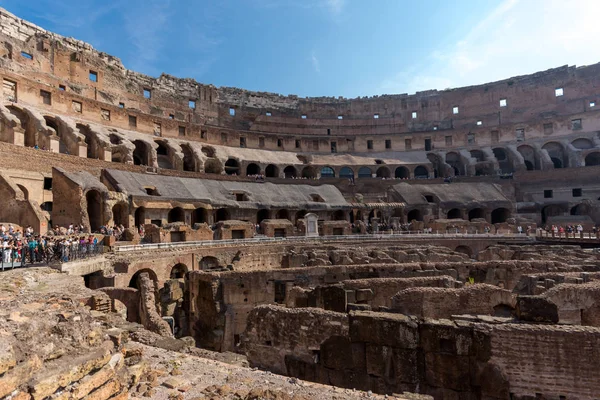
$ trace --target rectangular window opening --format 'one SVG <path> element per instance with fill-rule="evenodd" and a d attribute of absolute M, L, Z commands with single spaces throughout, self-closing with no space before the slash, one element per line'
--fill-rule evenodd
<path fill-rule="evenodd" d="M 480 120 L 478 121 L 477 121 L 476 125 L 478 126 L 482 126 L 482 121 Z"/>
<path fill-rule="evenodd" d="M 543 195 L 544 193 L 544 198 L 553 198 L 553 190 L 544 190 Z"/>
<path fill-rule="evenodd" d="M 590 101 L 589 103 L 589 107 L 591 108 L 595 107 L 596 104 L 595 101 Z"/>
<path fill-rule="evenodd" d="M 143 94 L 144 98 L 149 99 L 151 98 L 151 90 L 149 89 L 143 89 Z"/>
<path fill-rule="evenodd" d="M 507 105 L 507 99 L 500 99 L 499 103 L 500 107 L 506 107 Z"/>
<path fill-rule="evenodd" d="M 580 188 L 574 188 L 576 189 L 572 189 L 572 196 L 575 197 L 582 197 L 582 189 Z"/>
<path fill-rule="evenodd" d="M 301 141 L 299 140 L 295 140 L 295 148 L 301 148 Z"/>
<path fill-rule="evenodd" d="M 571 121 L 571 129 L 574 130 L 578 130 L 582 129 L 582 120 L 580 119 L 575 119 Z"/>
<path fill-rule="evenodd" d="M 312 144 L 313 146 L 313 150 L 318 150 L 319 148 L 319 141 L 317 140 L 313 140 Z"/>
<path fill-rule="evenodd" d="M 301 119 L 307 119 L 307 115 L 303 114 L 302 116 L 301 114 Z"/>
<path fill-rule="evenodd" d="M 425 141 L 425 149 L 426 151 L 430 151 L 432 148 L 431 138 L 426 138 Z"/>
<path fill-rule="evenodd" d="M 246 148 L 246 138 L 244 137 L 240 137 L 240 147 L 242 148 Z"/>
<path fill-rule="evenodd" d="M 392 147 L 392 143 L 390 139 L 386 139 L 385 142 L 385 148 L 387 149 L 391 149 Z"/>
<path fill-rule="evenodd" d="M 372 150 L 373 148 L 373 140 L 367 140 L 367 148 L 368 150 Z"/>
<path fill-rule="evenodd" d="M 374 119 L 379 119 L 379 114 L 374 114 Z"/>
<path fill-rule="evenodd" d="M 129 123 L 129 127 L 135 128 L 136 126 L 137 128 L 137 117 L 135 116 L 129 115 L 128 119 Z"/>
<path fill-rule="evenodd" d="M 21 51 L 21 53 L 22 57 L 27 58 L 25 59 L 33 60 L 33 55 L 30 53 L 23 51 Z"/>
<path fill-rule="evenodd" d="M 231 116 L 235 116 L 236 112 L 234 108 L 231 107 L 229 110 L 229 115 Z"/>
<path fill-rule="evenodd" d="M 453 110 L 453 114 L 459 114 L 459 108 L 458 106 L 454 106 L 452 112 Z"/>
<path fill-rule="evenodd" d="M 169 119 L 173 120 L 174 118 L 175 120 L 175 115 L 173 114 L 169 114 Z"/>
<path fill-rule="evenodd" d="M 188 103 L 188 107 L 191 109 L 196 109 L 196 101 L 194 100 L 189 100 Z"/>
<path fill-rule="evenodd" d="M 338 120 L 342 120 L 343 119 L 343 115 L 338 115 L 337 118 Z"/>
<path fill-rule="evenodd" d="M 544 133 L 547 134 L 549 134 L 553 133 L 553 124 L 551 123 L 547 123 L 543 124 Z"/>
<path fill-rule="evenodd" d="M 405 139 L 405 149 L 407 150 L 411 150 L 412 148 L 412 143 L 411 139 Z"/>
<path fill-rule="evenodd" d="M 283 147 L 283 140 L 281 139 L 277 139 L 277 147 L 281 147 L 279 148 Z"/>
<path fill-rule="evenodd" d="M 452 146 L 452 136 L 445 136 L 445 145 L 448 146 Z"/>
<path fill-rule="evenodd" d="M 103 120 L 110 121 L 111 117 L 110 112 L 110 110 L 105 109 L 101 109 L 101 117 Z"/>
<path fill-rule="evenodd" d="M 72 108 L 74 112 L 78 113 L 82 113 L 82 103 L 77 101 L 72 101 Z"/>
<path fill-rule="evenodd" d="M 556 88 L 555 91 L 555 96 L 558 97 L 562 96 L 564 95 L 564 91 L 562 87 L 558 88 Z"/>
<path fill-rule="evenodd" d="M 468 133 L 467 136 L 467 143 L 468 145 L 472 145 L 475 144 L 475 134 L 473 133 Z"/>
<path fill-rule="evenodd" d="M 43 90 L 40 90 L 40 96 L 42 100 L 43 104 L 47 105 L 51 105 L 51 93 L 47 91 Z"/>
<path fill-rule="evenodd" d="M 416 113 L 418 112 L 414 111 L 412 113 L 412 119 L 416 119 L 418 114 Z"/>
<path fill-rule="evenodd" d="M 327 134 L 328 136 L 331 135 L 331 130 L 329 127 L 327 130 Z"/>
<path fill-rule="evenodd" d="M 438 130 L 438 126 L 436 125 L 434 125 L 433 128 L 434 131 L 437 131 Z"/>
<path fill-rule="evenodd" d="M 66 86 L 64 85 L 59 85 L 59 90 L 62 91 L 66 91 Z"/>
<path fill-rule="evenodd" d="M 516 135 L 516 139 L 519 143 L 520 142 L 525 140 L 525 132 L 523 128 L 519 129 L 516 129 L 515 133 Z"/>
<path fill-rule="evenodd" d="M 52 178 L 50 177 L 44 177 L 43 188 L 45 190 L 52 190 Z"/>
<path fill-rule="evenodd" d="M 154 122 L 154 132 L 153 132 L 155 136 L 162 136 L 162 128 L 160 123 L 156 122 Z"/>
<path fill-rule="evenodd" d="M 266 116 L 270 117 L 271 115 L 272 117 L 272 113 L 270 112 L 266 112 Z"/>
<path fill-rule="evenodd" d="M 337 153 L 337 143 L 335 142 L 331 142 L 331 153 Z"/>
<path fill-rule="evenodd" d="M 263 137 L 259 137 L 259 147 L 262 148 L 265 146 L 265 138 Z"/>
<path fill-rule="evenodd" d="M 184 126 L 179 126 L 178 129 L 178 135 L 181 136 L 185 136 L 186 134 L 186 127 Z"/>
<path fill-rule="evenodd" d="M 498 143 L 499 141 L 499 131 L 495 130 L 491 131 L 491 142 L 494 143 Z"/>
<path fill-rule="evenodd" d="M 98 73 L 90 70 L 89 73 L 89 80 L 93 82 L 98 82 Z"/>
<path fill-rule="evenodd" d="M 201 139 L 207 139 L 207 131 L 205 130 L 201 130 Z"/>
<path fill-rule="evenodd" d="M 227 141 L 227 134 L 223 132 L 221 134 L 221 143 L 226 143 Z"/>
<path fill-rule="evenodd" d="M 122 102 L 119 103 L 119 108 L 125 108 L 125 104 Z"/>

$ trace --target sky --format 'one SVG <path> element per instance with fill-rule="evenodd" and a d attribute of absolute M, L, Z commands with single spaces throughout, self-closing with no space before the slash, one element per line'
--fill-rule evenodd
<path fill-rule="evenodd" d="M 353 97 L 416 92 L 431 89 L 439 90 L 485 83 L 566 65 L 587 65 L 600 62 L 599 0 L 330 0 L 0 0 L 1 7 L 48 30 L 88 42 L 97 49 L 120 58 L 127 68 L 156 77 L 164 72 L 182 78 L 191 77 L 202 83 L 301 96 L 336 96 Z"/>

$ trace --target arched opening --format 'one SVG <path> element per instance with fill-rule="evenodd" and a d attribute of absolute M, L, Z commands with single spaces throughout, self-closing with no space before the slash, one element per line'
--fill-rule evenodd
<path fill-rule="evenodd" d="M 414 171 L 414 177 L 417 179 L 425 179 L 429 177 L 429 173 L 426 167 L 419 165 L 421 166 L 417 166 Z"/>
<path fill-rule="evenodd" d="M 558 216 L 564 215 L 564 211 L 560 206 L 556 205 L 549 205 L 547 206 L 546 206 L 542 209 L 541 214 L 542 223 L 547 223 L 549 217 Z"/>
<path fill-rule="evenodd" d="M 85 125 L 80 123 L 76 123 L 76 129 L 84 136 L 84 140 L 87 146 L 87 158 L 91 158 L 98 159 L 100 158 L 100 154 L 98 154 L 97 149 L 97 142 L 95 136 L 91 131 L 89 125 Z"/>
<path fill-rule="evenodd" d="M 239 162 L 232 158 L 230 158 L 226 161 L 225 166 L 225 171 L 227 175 L 238 175 L 239 173 Z"/>
<path fill-rule="evenodd" d="M 372 173 L 371 169 L 365 166 L 362 167 L 358 169 L 358 178 L 370 178 L 372 177 Z"/>
<path fill-rule="evenodd" d="M 276 215 L 276 219 L 289 219 L 289 215 L 288 210 L 284 209 L 281 209 L 277 211 Z"/>
<path fill-rule="evenodd" d="M 407 221 L 410 222 L 414 220 L 417 221 L 422 221 L 423 219 L 423 217 L 421 211 L 417 209 L 412 209 L 414 210 L 409 211 L 407 215 Z"/>
<path fill-rule="evenodd" d="M 481 162 L 485 160 L 484 153 L 480 150 L 474 149 L 476 150 L 471 150 L 470 153 L 471 157 L 475 159 L 477 162 Z"/>
<path fill-rule="evenodd" d="M 269 210 L 267 209 L 260 209 L 257 213 L 257 224 L 260 224 L 263 220 L 268 219 L 269 219 Z"/>
<path fill-rule="evenodd" d="M 586 138 L 580 138 L 575 140 L 571 143 L 573 147 L 574 147 L 581 150 L 585 150 L 590 149 L 594 147 L 592 141 Z"/>
<path fill-rule="evenodd" d="M 465 169 L 460 156 L 458 153 L 454 152 L 450 152 L 446 154 L 446 163 L 452 167 L 455 173 L 455 176 L 459 176 L 464 175 L 466 174 Z"/>
<path fill-rule="evenodd" d="M 567 167 L 567 159 L 565 155 L 563 147 L 560 143 L 556 142 L 550 142 L 543 145 L 542 148 L 544 150 L 548 153 L 554 165 L 554 168 L 563 168 Z"/>
<path fill-rule="evenodd" d="M 201 151 L 206 157 L 210 158 L 214 158 L 216 153 L 216 151 L 213 147 L 209 146 L 203 146 L 201 147 Z"/>
<path fill-rule="evenodd" d="M 284 168 L 284 175 L 286 179 L 295 178 L 297 175 L 297 171 L 295 167 L 291 166 L 286 166 L 288 167 Z"/>
<path fill-rule="evenodd" d="M 381 178 L 390 178 L 391 176 L 390 170 L 386 167 L 379 167 L 376 171 L 376 177 Z"/>
<path fill-rule="evenodd" d="M 570 215 L 579 216 L 585 215 L 589 215 L 589 206 L 585 204 L 577 204 L 570 209 Z"/>
<path fill-rule="evenodd" d="M 447 219 L 460 219 L 462 218 L 462 214 L 460 209 L 454 208 L 450 210 L 449 210 L 447 214 Z"/>
<path fill-rule="evenodd" d="M 208 158 L 204 163 L 204 167 L 205 173 L 217 174 L 221 174 L 223 170 L 221 162 L 218 159 L 214 158 Z"/>
<path fill-rule="evenodd" d="M 265 168 L 265 176 L 271 178 L 275 178 L 279 177 L 279 169 L 276 165 L 270 164 Z"/>
<path fill-rule="evenodd" d="M 438 176 L 438 172 L 440 171 L 444 171 L 444 163 L 439 155 L 434 153 L 428 153 L 426 158 L 430 161 L 434 171 L 434 177 L 437 178 Z"/>
<path fill-rule="evenodd" d="M 103 224 L 102 223 L 102 198 L 100 193 L 96 190 L 91 190 L 86 193 L 87 209 L 89 221 L 91 232 L 98 232 Z"/>
<path fill-rule="evenodd" d="M 143 273 L 148 273 L 150 279 L 156 284 L 158 280 L 156 274 L 153 270 L 149 269 L 144 269 L 137 271 L 132 277 L 129 283 L 128 287 L 135 288 L 139 290 L 139 284 L 138 280 L 139 276 Z"/>
<path fill-rule="evenodd" d="M 113 133 L 112 132 L 109 136 L 110 143 L 114 145 L 121 145 L 122 143 L 122 139 L 117 135 Z"/>
<path fill-rule="evenodd" d="M 254 163 L 251 163 L 247 165 L 246 170 L 246 174 L 247 176 L 260 175 L 260 166 Z"/>
<path fill-rule="evenodd" d="M 24 198 L 25 200 L 29 200 L 29 193 L 27 189 L 22 185 L 21 184 L 17 184 L 18 188 L 23 192 Z"/>
<path fill-rule="evenodd" d="M 230 219 L 230 214 L 227 209 L 223 208 L 221 208 L 216 211 L 215 220 L 215 222 L 225 221 Z"/>
<path fill-rule="evenodd" d="M 307 211 L 305 210 L 299 210 L 295 215 L 295 221 L 298 221 L 299 219 L 303 219 L 307 213 Z"/>
<path fill-rule="evenodd" d="M 468 214 L 469 221 L 473 220 L 474 219 L 485 219 L 485 210 L 481 208 L 476 208 L 471 210 L 470 210 Z"/>
<path fill-rule="evenodd" d="M 402 166 L 395 168 L 395 178 L 403 179 L 407 179 L 411 176 L 410 175 L 409 169 L 403 166 Z"/>
<path fill-rule="evenodd" d="M 346 212 L 343 210 L 336 210 L 336 211 L 332 213 L 331 218 L 334 221 L 345 221 L 346 219 Z"/>
<path fill-rule="evenodd" d="M 43 211 L 50 212 L 52 212 L 53 204 L 53 202 L 49 201 L 42 203 L 40 207 Z"/>
<path fill-rule="evenodd" d="M 210 256 L 205 256 L 200 260 L 199 265 L 201 270 L 218 270 L 222 268 L 220 265 L 219 261 L 216 257 Z"/>
<path fill-rule="evenodd" d="M 509 174 L 514 172 L 514 168 L 512 163 L 505 149 L 503 148 L 494 148 L 493 151 L 494 155 L 498 162 L 501 173 L 505 174 Z"/>
<path fill-rule="evenodd" d="M 344 167 L 340 169 L 339 176 L 341 178 L 350 179 L 354 179 L 354 171 L 349 167 Z"/>
<path fill-rule="evenodd" d="M 192 227 L 196 224 L 207 223 L 208 221 L 208 214 L 206 209 L 202 208 L 196 208 L 192 213 L 191 217 Z"/>
<path fill-rule="evenodd" d="M 168 223 L 179 222 L 185 222 L 185 214 L 184 210 L 180 207 L 175 207 L 168 212 L 167 221 Z"/>
<path fill-rule="evenodd" d="M 491 223 L 493 224 L 506 222 L 509 217 L 510 219 L 510 210 L 509 210 L 505 208 L 497 208 L 492 211 L 491 216 Z"/>
<path fill-rule="evenodd" d="M 333 169 L 333 168 L 326 166 L 321 169 L 321 178 L 331 178 L 335 177 L 335 173 Z"/>
<path fill-rule="evenodd" d="M 66 141 L 66 139 L 64 136 L 64 132 L 60 129 L 54 117 L 44 116 L 44 119 L 48 127 L 53 129 L 59 138 L 59 152 L 63 154 L 70 154 Z"/>
<path fill-rule="evenodd" d="M 118 203 L 113 206 L 112 210 L 113 218 L 114 225 L 122 225 L 126 228 L 130 227 L 129 226 L 128 221 L 129 223 L 128 205 L 123 203 Z"/>
<path fill-rule="evenodd" d="M 473 254 L 473 252 L 471 248 L 467 246 L 463 245 L 460 245 L 456 247 L 454 251 L 460 253 L 465 254 L 471 258 Z"/>
<path fill-rule="evenodd" d="M 183 155 L 183 170 L 193 172 L 197 170 L 196 167 L 196 161 L 193 150 L 189 144 L 181 144 L 181 148 Z"/>
<path fill-rule="evenodd" d="M 317 175 L 316 174 L 315 169 L 312 167 L 304 167 L 302 171 L 302 178 L 311 179 L 315 179 Z"/>
<path fill-rule="evenodd" d="M 135 212 L 134 216 L 135 222 L 136 227 L 139 227 L 141 225 L 145 225 L 145 219 L 146 219 L 145 215 L 145 211 L 146 211 L 144 207 L 138 207 Z"/>
<path fill-rule="evenodd" d="M 600 152 L 593 152 L 588 154 L 585 158 L 585 166 L 593 166 L 600 165 Z"/>
<path fill-rule="evenodd" d="M 527 170 L 539 170 L 540 166 L 538 154 L 534 148 L 528 145 L 522 145 L 517 148 L 517 151 L 520 153 L 524 160 Z"/>
<path fill-rule="evenodd" d="M 170 279 L 183 279 L 188 271 L 188 267 L 185 264 L 179 263 L 172 267 L 170 274 Z"/>
<path fill-rule="evenodd" d="M 147 166 L 149 163 L 149 148 L 148 144 L 140 140 L 136 140 L 132 143 L 136 146 L 135 147 L 133 154 L 134 165 L 143 165 Z"/>

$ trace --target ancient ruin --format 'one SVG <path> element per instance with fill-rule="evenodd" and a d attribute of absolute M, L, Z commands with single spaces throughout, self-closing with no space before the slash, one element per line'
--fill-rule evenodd
<path fill-rule="evenodd" d="M 209 85 L 164 74 L 155 78 L 126 69 L 119 59 L 80 41 L 51 33 L 0 8 L 0 78 L 3 84 L 0 108 L 0 229 L 0 398 L 13 400 L 154 398 L 159 399 L 466 399 L 600 399 L 600 237 L 596 228 L 600 220 L 600 98 L 600 64 L 581 67 L 567 66 L 472 87 L 363 98 L 304 98 Z"/>

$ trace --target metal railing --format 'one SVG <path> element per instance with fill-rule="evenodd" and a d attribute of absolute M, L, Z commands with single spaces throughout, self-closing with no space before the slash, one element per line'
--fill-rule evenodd
<path fill-rule="evenodd" d="M 0 248 L 0 271 L 17 268 L 29 267 L 36 265 L 42 265 L 62 263 L 94 257 L 103 254 L 105 249 L 103 245 L 95 244 L 84 244 L 76 243 L 68 245 L 63 245 L 59 243 L 53 246 L 50 246 L 44 249 L 37 248 L 31 249 L 25 246 L 19 249 L 8 249 Z"/>
<path fill-rule="evenodd" d="M 459 238 L 472 239 L 491 238 L 500 239 L 517 239 L 534 241 L 535 237 L 529 236 L 525 234 L 505 234 L 477 233 L 473 234 L 467 233 L 425 233 L 422 231 L 402 231 L 404 232 L 352 235 L 309 236 L 267 237 L 258 237 L 246 239 L 232 239 L 199 241 L 164 243 L 158 243 L 115 246 L 114 252 L 127 252 L 145 250 L 172 249 L 181 249 L 197 247 L 224 247 L 234 245 L 254 244 L 265 243 L 298 243 L 319 241 L 330 242 L 388 239 L 438 238 L 447 239 Z"/>
<path fill-rule="evenodd" d="M 537 237 L 547 239 L 578 239 L 593 240 L 600 241 L 600 238 L 597 233 L 591 232 L 557 232 L 539 231 L 536 235 Z"/>

